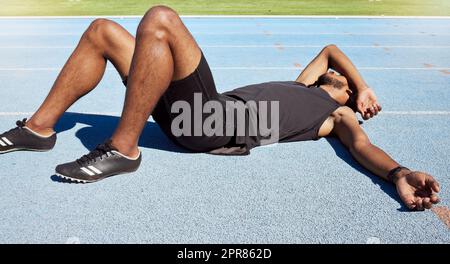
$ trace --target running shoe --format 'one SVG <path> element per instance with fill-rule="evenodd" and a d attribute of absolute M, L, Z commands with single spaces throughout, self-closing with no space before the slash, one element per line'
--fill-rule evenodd
<path fill-rule="evenodd" d="M 57 137 L 55 132 L 49 136 L 43 136 L 33 131 L 25 126 L 27 119 L 25 119 L 16 122 L 17 127 L 14 128 L 0 135 L 0 154 L 3 154 L 9 152 L 21 150 L 32 151 L 46 151 L 51 150 L 54 146 L 56 142 Z"/>
<path fill-rule="evenodd" d="M 141 152 L 137 158 L 131 158 L 124 155 L 117 151 L 117 149 L 113 147 L 110 140 L 109 140 L 104 143 L 99 145 L 88 154 L 83 156 L 75 161 L 63 164 L 57 166 L 55 170 L 56 175 L 64 179 L 81 183 L 89 183 L 98 181 L 112 176 L 136 171 L 139 168 L 142 156 Z"/>

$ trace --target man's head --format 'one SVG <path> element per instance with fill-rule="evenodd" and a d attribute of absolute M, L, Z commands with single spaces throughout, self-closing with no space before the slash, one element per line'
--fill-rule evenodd
<path fill-rule="evenodd" d="M 354 109 L 355 98 L 355 94 L 349 87 L 346 77 L 337 74 L 333 71 L 330 71 L 321 75 L 318 79 L 316 83 L 319 87 L 320 86 L 325 89 L 331 96 L 335 100 L 341 105 L 346 105 Z"/>

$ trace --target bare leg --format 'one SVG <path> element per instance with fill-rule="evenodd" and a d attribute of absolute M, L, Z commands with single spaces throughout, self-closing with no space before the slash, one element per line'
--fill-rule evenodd
<path fill-rule="evenodd" d="M 158 6 L 149 10 L 143 18 L 138 27 L 136 39 L 136 46 L 130 70 L 124 107 L 119 125 L 112 137 L 112 144 L 122 153 L 129 156 L 137 156 L 139 152 L 137 145 L 139 137 L 145 124 L 158 101 L 169 85 L 171 81 L 181 79 L 192 73 L 196 68 L 201 58 L 201 51 L 194 39 L 182 22 L 176 12 L 166 7 Z"/>
<path fill-rule="evenodd" d="M 106 60 L 110 60 L 116 68 L 121 76 L 125 78 L 128 74 L 134 50 L 135 41 L 133 36 L 122 27 L 116 23 L 112 21 L 104 19 L 96 19 L 89 27 L 83 35 L 78 45 L 66 63 L 56 80 L 50 92 L 45 100 L 38 110 L 30 119 L 26 124 L 29 128 L 39 133 L 46 135 L 53 133 L 53 127 L 61 116 L 75 101 L 95 88 L 100 81 L 104 73 L 106 65 Z"/>

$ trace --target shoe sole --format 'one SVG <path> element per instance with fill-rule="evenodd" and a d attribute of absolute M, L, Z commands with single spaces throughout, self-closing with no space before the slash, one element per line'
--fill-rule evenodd
<path fill-rule="evenodd" d="M 87 183 L 92 183 L 103 179 L 105 178 L 103 178 L 96 180 L 91 181 L 87 180 L 83 180 L 75 178 L 74 178 L 57 173 L 55 173 L 55 175 L 65 180 L 67 180 L 71 182 L 78 183 L 86 184 Z"/>
<path fill-rule="evenodd" d="M 23 151 L 40 152 L 46 152 L 51 150 L 52 149 L 42 150 L 36 149 L 20 148 L 15 148 L 13 149 L 12 149 L 4 151 L 0 151 L 0 154 L 4 154 L 16 151 Z"/>
<path fill-rule="evenodd" d="M 128 172 L 123 172 L 115 174 L 94 180 L 84 180 L 68 176 L 55 172 L 55 175 L 65 180 L 67 180 L 71 182 L 84 184 L 97 182 L 101 180 L 103 180 L 110 177 L 119 175 L 124 174 L 132 173 L 136 171 L 137 169 L 136 170 Z"/>

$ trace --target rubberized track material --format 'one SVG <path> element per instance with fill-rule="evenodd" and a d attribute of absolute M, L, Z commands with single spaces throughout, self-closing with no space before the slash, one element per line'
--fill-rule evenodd
<path fill-rule="evenodd" d="M 119 77 L 110 65 L 100 86 L 73 106 L 57 125 L 58 141 L 54 150 L 48 153 L 16 152 L 0 156 L 0 192 L 2 196 L 0 204 L 0 243 L 62 243 L 76 241 L 87 243 L 364 243 L 450 243 L 450 232 L 444 221 L 450 199 L 450 133 L 450 19 L 350 18 L 257 18 L 188 17 L 183 19 L 202 48 L 211 67 L 220 92 L 248 84 L 272 80 L 294 80 L 305 65 L 327 44 L 336 44 L 352 59 L 367 81 L 376 91 L 384 110 L 379 116 L 362 124 L 373 143 L 384 149 L 405 166 L 429 172 L 439 180 L 442 187 L 440 210 L 421 212 L 409 212 L 400 204 L 394 188 L 360 167 L 338 141 L 323 139 L 316 142 L 300 142 L 257 148 L 248 157 L 227 157 L 187 153 L 170 142 L 150 119 L 139 143 L 144 157 L 141 167 L 136 173 L 114 177 L 97 183 L 84 185 L 61 182 L 53 173 L 56 165 L 77 158 L 111 135 L 118 121 L 125 91 Z M 46 96 L 58 72 L 92 18 L 26 19 L 0 19 L 0 131 L 12 128 L 16 120 L 29 116 Z M 134 33 L 140 19 L 134 18 L 114 19 Z"/>

